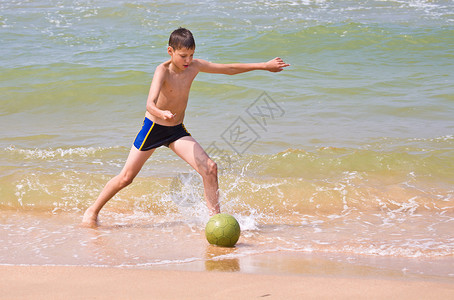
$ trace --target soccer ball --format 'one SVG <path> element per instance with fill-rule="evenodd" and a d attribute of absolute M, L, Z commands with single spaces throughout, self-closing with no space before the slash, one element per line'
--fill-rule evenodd
<path fill-rule="evenodd" d="M 240 232 L 241 232 L 239 224 L 236 219 L 232 216 L 224 213 L 220 213 L 210 218 L 210 219 L 206 225 L 205 230 L 206 237 L 209 243 L 219 246 L 229 247 L 233 247 L 237 242 L 240 236 Z"/>

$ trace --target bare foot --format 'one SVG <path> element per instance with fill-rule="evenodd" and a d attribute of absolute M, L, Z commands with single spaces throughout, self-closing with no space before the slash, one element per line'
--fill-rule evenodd
<path fill-rule="evenodd" d="M 88 208 L 85 212 L 83 218 L 82 223 L 79 225 L 83 227 L 94 228 L 98 227 L 97 215 L 90 210 L 90 208 Z"/>

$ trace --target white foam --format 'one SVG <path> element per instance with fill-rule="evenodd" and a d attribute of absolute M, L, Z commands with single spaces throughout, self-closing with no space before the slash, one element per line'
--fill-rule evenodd
<path fill-rule="evenodd" d="M 240 227 L 242 231 L 246 231 L 257 230 L 258 228 L 257 219 L 256 221 L 257 215 L 257 213 L 253 213 L 249 215 L 245 215 L 233 214 L 233 215 L 237 220 L 240 225 Z"/>
<path fill-rule="evenodd" d="M 198 257 L 191 257 L 183 259 L 165 260 L 155 260 L 151 262 L 144 263 L 130 264 L 121 264 L 114 267 L 121 267 L 119 268 L 128 267 L 147 267 L 163 265 L 182 264 L 194 262 L 199 261 L 203 260 L 202 259 Z"/>
<path fill-rule="evenodd" d="M 102 150 L 101 148 L 89 147 L 81 147 L 65 149 L 61 148 L 51 149 L 37 149 L 39 148 L 31 149 L 18 149 L 13 146 L 9 146 L 4 150 L 23 155 L 27 159 L 35 159 L 37 158 L 42 159 L 46 159 L 60 157 L 77 156 L 82 157 L 86 157 L 95 153 Z"/>

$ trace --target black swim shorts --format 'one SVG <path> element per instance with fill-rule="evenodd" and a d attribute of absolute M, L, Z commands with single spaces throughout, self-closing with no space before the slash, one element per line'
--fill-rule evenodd
<path fill-rule="evenodd" d="M 145 118 L 142 128 L 135 138 L 134 145 L 137 149 L 141 151 L 145 151 L 160 147 L 164 145 L 168 147 L 171 143 L 185 136 L 190 136 L 190 133 L 186 129 L 183 124 L 181 124 L 174 126 L 168 126 L 160 125 L 154 122 L 147 118 Z"/>

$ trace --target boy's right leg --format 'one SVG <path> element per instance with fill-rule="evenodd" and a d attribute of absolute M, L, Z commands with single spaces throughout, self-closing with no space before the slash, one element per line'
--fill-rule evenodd
<path fill-rule="evenodd" d="M 217 167 L 216 163 L 210 158 L 198 142 L 191 136 L 185 136 L 170 144 L 169 148 L 173 151 L 190 165 L 202 176 L 205 194 L 204 194 L 210 215 L 214 215 L 220 213 L 219 194 L 218 186 Z"/>
<path fill-rule="evenodd" d="M 130 184 L 137 175 L 149 157 L 151 156 L 155 149 L 153 149 L 146 151 L 141 151 L 132 146 L 126 162 L 120 174 L 114 177 L 107 183 L 95 202 L 88 208 L 84 214 L 81 226 L 93 227 L 97 225 L 97 218 L 100 211 L 105 204 L 119 191 Z"/>

